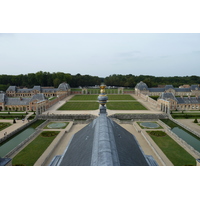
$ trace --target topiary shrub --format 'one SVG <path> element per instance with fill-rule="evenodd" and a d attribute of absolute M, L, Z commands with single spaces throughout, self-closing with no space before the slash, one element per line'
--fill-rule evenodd
<path fill-rule="evenodd" d="M 194 123 L 198 123 L 197 117 L 196 119 L 195 117 Z"/>

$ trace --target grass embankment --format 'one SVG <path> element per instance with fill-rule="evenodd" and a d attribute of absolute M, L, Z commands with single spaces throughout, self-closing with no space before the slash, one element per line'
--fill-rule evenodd
<path fill-rule="evenodd" d="M 47 148 L 52 142 L 59 133 L 59 131 L 44 131 L 35 139 L 29 144 L 13 158 L 12 163 L 13 166 L 33 166 L 34 164 L 39 158 Z"/>
<path fill-rule="evenodd" d="M 12 125 L 11 123 L 1 122 L 0 123 L 0 131 L 1 131 L 6 128 Z"/>
<path fill-rule="evenodd" d="M 147 132 L 154 141 L 163 152 L 173 164 L 173 165 L 178 166 L 187 166 L 187 165 L 191 166 L 196 165 L 196 161 L 189 153 L 173 140 L 173 139 L 163 132 L 162 134 L 160 133 L 157 134 L 160 136 L 155 136 L 157 135 L 156 131 L 147 131 Z"/>

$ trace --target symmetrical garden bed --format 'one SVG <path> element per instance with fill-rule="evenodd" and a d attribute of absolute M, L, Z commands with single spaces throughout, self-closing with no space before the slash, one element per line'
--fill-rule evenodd
<path fill-rule="evenodd" d="M 98 97 L 98 95 L 76 95 L 68 102 L 67 102 L 62 106 L 57 110 L 95 110 L 99 108 Z M 108 95 L 108 101 L 106 105 L 108 109 L 113 110 L 147 110 L 146 107 L 145 107 L 137 101 L 130 95 Z"/>

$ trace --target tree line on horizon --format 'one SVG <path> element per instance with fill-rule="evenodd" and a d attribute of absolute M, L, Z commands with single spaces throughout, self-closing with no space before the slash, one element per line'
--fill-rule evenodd
<path fill-rule="evenodd" d="M 195 84 L 200 84 L 200 76 L 183 76 L 163 77 L 159 77 L 148 75 L 142 75 L 136 76 L 132 74 L 127 75 L 115 74 L 109 76 L 104 78 L 96 76 L 76 74 L 77 75 L 71 75 L 70 73 L 56 72 L 53 73 L 40 71 L 36 73 L 21 74 L 19 75 L 8 75 L 4 74 L 0 75 L 0 90 L 5 92 L 7 88 L 12 85 L 13 86 L 32 88 L 33 86 L 38 85 L 45 87 L 51 86 L 57 88 L 60 83 L 66 82 L 73 88 L 89 86 L 100 85 L 102 82 L 108 86 L 128 87 L 133 88 L 141 81 L 145 82 L 149 87 L 156 87 L 159 85 L 173 85 L 174 87 L 178 87 L 186 84 L 190 85 Z"/>

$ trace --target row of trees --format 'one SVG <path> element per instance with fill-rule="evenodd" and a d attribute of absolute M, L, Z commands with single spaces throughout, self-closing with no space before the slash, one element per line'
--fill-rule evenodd
<path fill-rule="evenodd" d="M 103 79 L 96 76 L 84 75 L 79 74 L 75 75 L 72 75 L 68 73 L 59 72 L 55 73 L 53 73 L 38 71 L 40 72 L 35 73 L 31 73 L 23 75 L 24 74 L 16 75 L 0 75 L 0 90 L 4 90 L 4 88 L 6 88 L 6 90 L 9 85 L 13 85 L 18 86 L 31 88 L 36 85 L 45 86 L 52 86 L 56 88 L 57 88 L 59 84 L 63 82 L 67 82 L 71 87 L 88 86 L 90 86 L 100 84 L 103 82 Z"/>
<path fill-rule="evenodd" d="M 137 83 L 138 83 L 141 81 L 145 82 L 148 86 L 149 87 L 156 87 L 159 85 L 172 85 L 175 87 L 180 87 L 178 86 L 187 84 L 189 85 L 196 84 L 200 84 L 200 77 L 198 76 L 185 76 L 181 77 L 177 76 L 171 77 L 157 77 L 153 76 L 145 75 L 136 76 L 131 74 L 127 75 L 119 75 L 113 74 L 115 75 L 109 75 L 111 76 L 105 78 L 104 81 L 106 84 L 107 85 L 119 86 L 128 87 L 135 87 Z"/>
<path fill-rule="evenodd" d="M 171 77 L 157 77 L 153 76 L 145 75 L 136 76 L 131 74 L 127 75 L 118 75 L 114 74 L 104 78 L 101 78 L 97 76 L 83 75 L 80 74 L 72 75 L 68 73 L 59 72 L 53 73 L 39 71 L 39 72 L 35 73 L 31 73 L 23 75 L 24 74 L 16 75 L 0 75 L 0 90 L 4 91 L 11 85 L 31 88 L 35 85 L 46 86 L 52 86 L 57 88 L 59 84 L 63 82 L 67 82 L 71 87 L 79 87 L 99 85 L 103 82 L 107 85 L 110 86 L 133 87 L 139 82 L 142 81 L 146 83 L 150 87 L 156 87 L 159 85 L 172 85 L 175 87 L 185 84 L 190 84 L 188 85 L 196 84 L 200 84 L 200 76 L 187 76 L 181 77 L 177 76 Z"/>

